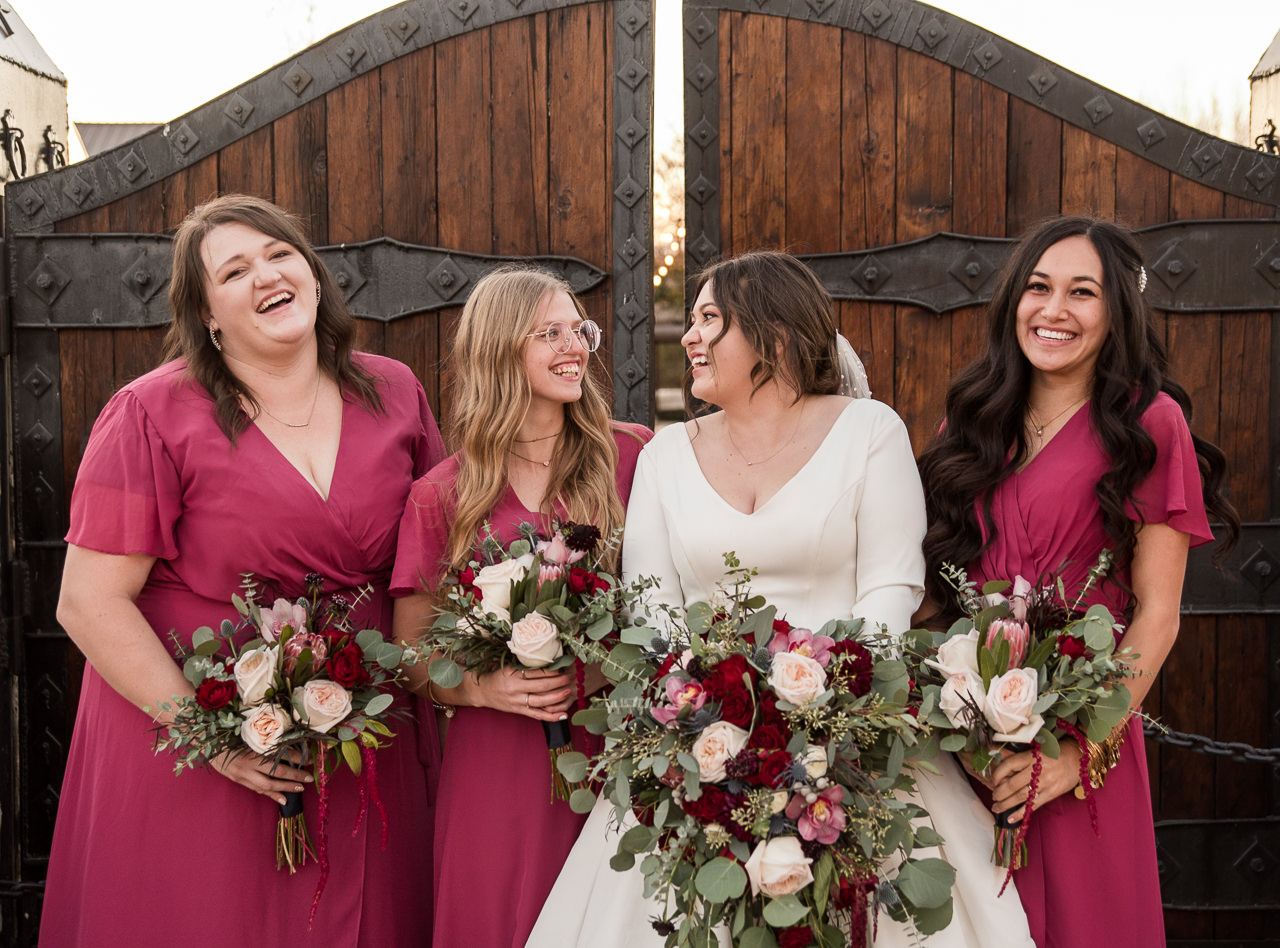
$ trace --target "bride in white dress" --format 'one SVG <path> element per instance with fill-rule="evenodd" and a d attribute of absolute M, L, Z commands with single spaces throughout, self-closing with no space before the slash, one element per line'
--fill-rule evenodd
<path fill-rule="evenodd" d="M 658 577 L 655 599 L 681 607 L 711 597 L 724 575 L 723 553 L 734 551 L 742 564 L 759 570 L 751 586 L 794 625 L 816 629 L 833 617 L 863 617 L 901 634 L 923 594 L 924 500 L 906 429 L 895 413 L 883 403 L 834 393 L 869 394 L 856 357 L 836 332 L 829 297 L 810 271 L 787 254 L 761 252 L 733 258 L 704 272 L 683 342 L 692 369 L 691 395 L 722 410 L 661 431 L 640 455 L 629 505 L 624 545 L 624 575 Z M 608 868 L 619 839 L 614 807 L 602 798 L 585 825 L 527 943 L 528 948 L 661 948 L 665 941 L 649 924 L 661 907 L 643 898 L 643 878 L 637 868 L 620 874 Z M 1032 946 L 1025 917 L 1013 883 L 997 898 L 1004 873 L 991 863 L 992 817 L 973 793 L 952 755 L 942 754 L 940 776 L 919 775 L 920 796 L 944 842 L 939 854 L 956 868 L 953 922 L 927 940 L 931 948 Z M 919 936 L 882 912 L 877 920 L 876 946 L 916 945 Z M 848 355 L 838 358 L 837 340 Z"/>

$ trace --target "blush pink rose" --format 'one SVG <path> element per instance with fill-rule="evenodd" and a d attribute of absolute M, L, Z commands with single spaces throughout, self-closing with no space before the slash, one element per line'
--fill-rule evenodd
<path fill-rule="evenodd" d="M 953 727 L 969 730 L 976 723 L 973 719 L 975 705 L 979 715 L 983 712 L 986 696 L 981 687 L 981 676 L 967 672 L 957 672 L 946 680 L 940 691 L 939 706 Z"/>
<path fill-rule="evenodd" d="M 718 783 L 726 778 L 725 764 L 745 747 L 750 733 L 737 726 L 724 721 L 717 721 L 705 728 L 693 744 L 692 754 L 699 766 L 700 779 L 707 783 Z"/>
<path fill-rule="evenodd" d="M 302 687 L 300 702 L 302 717 L 309 728 L 322 733 L 327 732 L 349 716 L 352 710 L 351 695 L 348 691 L 336 682 L 314 678 Z"/>
<path fill-rule="evenodd" d="M 762 841 L 757 845 L 744 867 L 751 885 L 753 896 L 763 893 L 772 898 L 796 893 L 812 882 L 811 859 L 805 856 L 799 838 L 788 836 Z"/>
<path fill-rule="evenodd" d="M 1017 743 L 1029 743 L 1044 724 L 1042 715 L 1031 713 L 1038 696 L 1038 676 L 1034 669 L 1017 668 L 991 680 L 986 696 L 984 714 L 987 720 L 996 729 L 995 740 Z"/>
<path fill-rule="evenodd" d="M 292 720 L 284 710 L 275 704 L 260 704 L 253 708 L 242 712 L 245 718 L 241 725 L 240 734 L 242 739 L 251 750 L 261 755 L 270 753 L 291 728 Z"/>
<path fill-rule="evenodd" d="M 779 697 L 797 707 L 806 707 L 826 690 L 826 674 L 820 663 L 814 659 L 799 653 L 790 651 L 777 653 L 772 660 L 768 683 Z"/>
<path fill-rule="evenodd" d="M 979 635 L 977 630 L 972 628 L 963 635 L 953 635 L 941 644 L 934 659 L 926 659 L 925 664 L 937 669 L 947 678 L 960 672 L 966 672 L 975 676 L 979 674 L 977 654 Z"/>
<path fill-rule="evenodd" d="M 533 554 L 525 554 L 519 557 L 486 566 L 476 574 L 473 584 L 480 592 L 482 609 L 486 612 L 492 613 L 509 620 L 512 583 L 524 580 L 533 561 Z"/>
<path fill-rule="evenodd" d="M 269 690 L 273 687 L 278 659 L 278 646 L 253 648 L 243 653 L 236 662 L 233 673 L 242 703 L 247 706 L 257 705 L 264 700 Z"/>
<path fill-rule="evenodd" d="M 527 668 L 537 668 L 544 667 L 559 658 L 564 653 L 557 627 L 546 617 L 538 613 L 530 613 L 512 625 L 512 635 L 507 644 L 509 649 Z"/>
<path fill-rule="evenodd" d="M 821 791 L 813 803 L 807 803 L 804 797 L 797 795 L 793 797 L 786 811 L 788 818 L 796 820 L 799 833 L 803 839 L 816 841 L 825 845 L 834 843 L 846 826 L 846 815 L 843 808 L 843 789 L 837 785 Z"/>
<path fill-rule="evenodd" d="M 307 626 L 307 612 L 304 606 L 279 597 L 270 610 L 261 610 L 259 630 L 264 640 L 271 643 L 277 642 L 287 627 L 296 632 L 304 631 Z"/>

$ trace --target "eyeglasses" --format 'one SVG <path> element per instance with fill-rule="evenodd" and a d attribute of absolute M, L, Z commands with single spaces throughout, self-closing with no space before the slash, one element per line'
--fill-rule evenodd
<path fill-rule="evenodd" d="M 583 348 L 588 352 L 595 352 L 602 342 L 602 330 L 594 321 L 585 320 L 574 329 L 561 322 L 553 322 L 543 330 L 528 334 L 529 337 L 539 337 L 544 339 L 553 352 L 560 354 L 568 353 L 572 346 L 573 336 L 576 335 Z"/>

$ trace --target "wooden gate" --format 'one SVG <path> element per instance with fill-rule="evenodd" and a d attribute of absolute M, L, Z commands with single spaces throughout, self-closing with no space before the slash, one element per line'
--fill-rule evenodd
<path fill-rule="evenodd" d="M 769 245 L 807 256 L 838 300 L 841 326 L 867 363 L 872 390 L 902 413 L 919 450 L 940 420 L 948 378 L 978 354 L 983 308 L 1010 240 L 1040 218 L 1063 213 L 1100 214 L 1139 228 L 1152 280 L 1149 289 L 1179 378 L 1194 396 L 1196 431 L 1221 445 L 1229 457 L 1231 495 L 1250 525 L 1225 579 L 1194 559 L 1180 638 L 1149 707 L 1174 730 L 1262 747 L 1280 745 L 1280 558 L 1280 388 L 1271 381 L 1280 347 L 1280 161 L 1184 126 L 961 19 L 912 0 L 684 0 L 687 248 L 691 274 L 716 256 Z M 1280 920 L 1280 769 L 1148 743 L 1170 943 L 1264 939 Z"/>
<path fill-rule="evenodd" d="M 69 491 L 92 421 L 114 390 L 155 365 L 165 324 L 170 233 L 192 206 L 222 191 L 263 195 L 302 215 L 360 321 L 358 346 L 403 360 L 423 379 L 438 416 L 448 416 L 441 360 L 457 314 L 475 280 L 500 258 L 533 257 L 566 273 L 605 332 L 617 417 L 650 418 L 652 14 L 651 0 L 411 0 L 359 22 L 152 133 L 79 165 L 8 186 L 5 198 L 5 291 L 0 296 L 0 345 L 7 371 L 0 398 L 8 407 L 12 470 L 6 464 L 5 570 L 0 647 L 0 725 L 8 739 L 0 765 L 0 941 L 34 945 L 40 894 L 83 661 L 55 621 Z"/>

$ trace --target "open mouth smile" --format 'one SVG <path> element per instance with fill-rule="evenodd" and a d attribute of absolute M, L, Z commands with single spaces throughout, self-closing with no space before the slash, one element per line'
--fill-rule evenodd
<path fill-rule="evenodd" d="M 264 314 L 281 305 L 291 302 L 294 298 L 293 294 L 286 291 L 281 291 L 263 300 L 256 309 L 256 313 Z"/>

